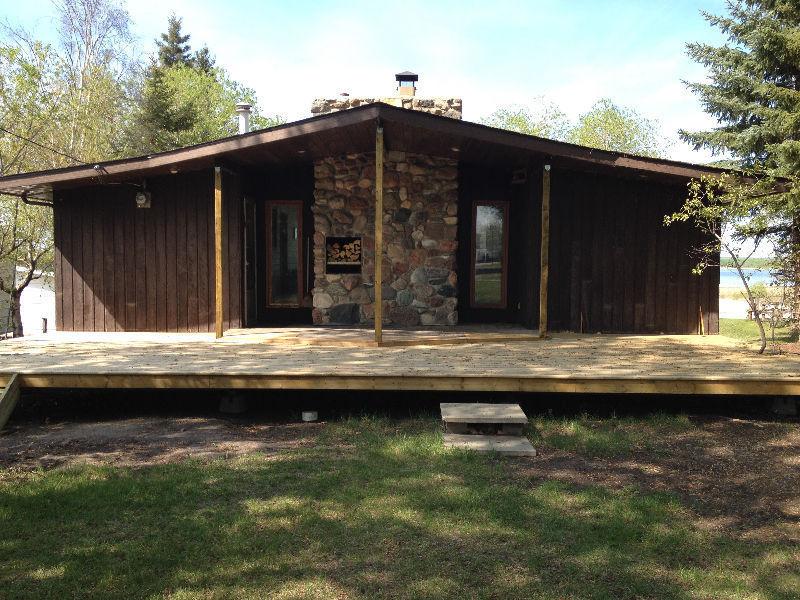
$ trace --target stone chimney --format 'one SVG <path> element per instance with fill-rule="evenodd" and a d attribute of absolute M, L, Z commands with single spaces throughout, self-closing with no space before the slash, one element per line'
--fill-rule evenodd
<path fill-rule="evenodd" d="M 389 97 L 355 98 L 346 93 L 341 94 L 339 98 L 319 98 L 314 100 L 311 109 L 312 115 L 317 115 L 340 111 L 376 102 L 381 102 L 399 107 L 457 119 L 462 119 L 462 98 L 426 98 L 417 96 L 417 83 L 419 78 L 417 74 L 407 71 L 395 74 L 396 87 L 395 95 Z"/>

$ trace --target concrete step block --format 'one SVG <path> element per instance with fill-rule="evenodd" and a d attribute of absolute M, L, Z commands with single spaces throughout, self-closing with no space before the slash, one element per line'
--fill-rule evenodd
<path fill-rule="evenodd" d="M 471 450 L 479 452 L 495 452 L 506 455 L 517 456 L 536 456 L 536 451 L 528 439 L 521 436 L 471 435 L 444 433 L 444 447 L 449 448 L 455 448 Z"/>

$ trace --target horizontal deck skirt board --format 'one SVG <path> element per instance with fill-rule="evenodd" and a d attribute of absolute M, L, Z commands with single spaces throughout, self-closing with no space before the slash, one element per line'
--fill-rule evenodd
<path fill-rule="evenodd" d="M 710 379 L 623 378 L 495 377 L 423 376 L 327 375 L 147 373 L 110 374 L 98 373 L 25 373 L 18 376 L 20 388 L 99 389 L 208 389 L 347 390 L 366 390 L 498 392 L 614 394 L 737 395 L 767 396 L 772 395 L 800 395 L 800 378 L 766 380 L 762 379 Z M 0 384 L 5 385 L 12 374 L 0 374 Z"/>
<path fill-rule="evenodd" d="M 514 334 L 510 335 L 498 334 L 468 334 L 460 336 L 444 337 L 412 337 L 408 339 L 383 339 L 380 347 L 407 347 L 469 344 L 484 342 L 500 343 L 498 342 L 541 341 L 539 334 Z M 378 347 L 377 343 L 373 340 L 349 340 L 333 337 L 328 338 L 273 340 L 268 340 L 261 343 L 273 345 L 278 344 L 286 344 L 292 346 L 313 346 L 351 348 Z"/>

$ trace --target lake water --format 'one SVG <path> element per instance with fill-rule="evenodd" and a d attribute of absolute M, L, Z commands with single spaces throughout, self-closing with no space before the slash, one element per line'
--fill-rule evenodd
<path fill-rule="evenodd" d="M 720 287 L 731 287 L 736 288 L 743 287 L 741 279 L 736 269 L 732 267 L 720 267 Z M 772 281 L 769 271 L 765 269 L 757 269 L 747 268 L 742 270 L 749 276 L 748 284 L 751 285 L 759 283 L 770 285 Z"/>

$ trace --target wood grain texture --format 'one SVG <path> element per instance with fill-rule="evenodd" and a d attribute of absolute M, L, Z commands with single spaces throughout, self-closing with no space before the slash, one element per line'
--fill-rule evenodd
<path fill-rule="evenodd" d="M 541 225 L 541 239 L 540 260 L 541 264 L 539 302 L 539 337 L 546 337 L 548 333 L 548 293 L 550 238 L 550 188 L 551 184 L 550 165 L 545 165 L 543 169 L 542 180 Z"/>
<path fill-rule="evenodd" d="M 383 253 L 383 197 L 384 151 L 383 128 L 379 126 L 376 131 L 375 174 L 375 204 L 374 237 L 375 250 L 374 265 L 374 330 L 375 342 L 380 345 L 382 341 L 383 302 L 382 289 L 383 275 L 382 271 Z"/>
<path fill-rule="evenodd" d="M 215 286 L 215 338 L 222 338 L 224 331 L 224 321 L 223 250 L 223 205 L 222 172 L 220 167 L 215 167 L 214 172 L 214 258 L 215 274 L 214 278 Z"/>
<path fill-rule="evenodd" d="M 416 391 L 557 393 L 588 394 L 621 394 L 759 396 L 800 396 L 800 382 L 795 380 L 768 381 L 758 380 L 707 380 L 695 379 L 667 380 L 642 378 L 630 379 L 483 377 L 415 376 L 346 376 L 336 375 L 316 376 L 312 375 L 294 376 L 271 375 L 135 374 L 43 374 L 21 374 L 20 381 L 23 388 L 120 389 L 211 389 L 348 390 L 393 390 Z"/>
<path fill-rule="evenodd" d="M 17 374 L 11 374 L 5 383 L 5 387 L 0 392 L 0 431 L 4 427 L 11 415 L 20 397 L 20 380 Z"/>
<path fill-rule="evenodd" d="M 99 186 L 60 193 L 54 207 L 55 270 L 57 329 L 63 331 L 212 331 L 214 314 L 208 311 L 209 289 L 213 295 L 213 267 L 208 269 L 208 255 L 213 256 L 213 177 L 210 170 L 202 174 L 178 175 L 148 180 L 148 189 L 152 194 L 152 205 L 150 209 L 135 208 L 134 197 L 137 188 L 133 186 Z M 212 236 L 207 235 L 211 216 Z"/>
<path fill-rule="evenodd" d="M 719 333 L 718 290 L 719 267 L 708 267 L 701 277 L 693 274 L 690 252 L 703 241 L 698 231 L 683 223 L 665 227 L 663 223 L 664 216 L 680 207 L 685 191 L 681 186 L 617 179 L 598 174 L 584 174 L 572 171 L 554 170 L 552 195 L 551 227 L 550 288 L 548 329 L 558 331 L 622 333 L 699 333 L 702 316 L 703 333 Z"/>
<path fill-rule="evenodd" d="M 208 333 L 84 333 L 56 332 L 46 339 L 18 338 L 0 344 L 0 383 L 13 373 L 21 374 L 23 387 L 198 387 L 211 389 L 229 387 L 316 389 L 398 389 L 599 393 L 654 393 L 783 395 L 800 393 L 800 356 L 787 354 L 754 361 L 754 350 L 723 336 L 576 335 L 555 333 L 547 340 L 539 339 L 523 328 L 484 327 L 462 328 L 439 336 L 452 338 L 453 345 L 441 346 L 419 339 L 419 332 L 384 330 L 384 347 L 374 347 L 373 332 L 366 328 L 335 331 L 322 327 L 283 327 L 229 331 L 220 341 Z"/>

